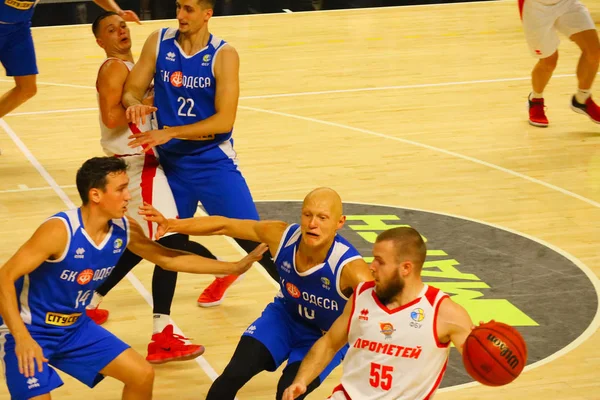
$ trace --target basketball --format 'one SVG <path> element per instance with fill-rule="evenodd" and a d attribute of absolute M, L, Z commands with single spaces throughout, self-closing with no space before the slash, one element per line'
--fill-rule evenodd
<path fill-rule="evenodd" d="M 485 385 L 492 386 L 501 386 L 510 383 L 520 375 L 527 361 L 527 349 L 526 344 L 522 336 L 515 328 L 503 323 L 493 321 L 481 325 L 472 330 L 465 342 L 463 349 L 463 362 L 466 370 L 472 378 Z"/>

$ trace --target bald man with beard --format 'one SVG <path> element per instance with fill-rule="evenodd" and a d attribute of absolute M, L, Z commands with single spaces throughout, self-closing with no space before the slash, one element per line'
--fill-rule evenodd
<path fill-rule="evenodd" d="M 281 399 L 284 391 L 293 381 L 303 359 L 313 344 L 327 332 L 333 323 L 342 313 L 346 303 L 359 283 L 373 280 L 368 266 L 359 253 L 349 242 L 336 232 L 346 223 L 341 198 L 335 191 L 329 188 L 318 188 L 308 193 L 303 202 L 300 224 L 291 224 L 281 221 L 267 220 L 261 221 L 232 219 L 219 216 L 200 217 L 185 219 L 166 219 L 157 211 L 150 206 L 143 206 L 141 212 L 147 220 L 159 223 L 157 236 L 172 232 L 200 236 L 221 235 L 264 243 L 268 245 L 280 275 L 280 291 L 258 319 L 253 322 L 242 335 L 232 358 L 222 374 L 215 380 L 207 396 L 207 400 L 233 400 L 238 391 L 254 376 L 263 371 L 274 371 L 287 359 L 287 364 L 278 383 L 276 399 Z M 307 385 L 307 389 L 300 400 L 317 388 L 345 356 L 348 347 L 344 346 L 334 356 L 331 361 L 315 379 Z"/>

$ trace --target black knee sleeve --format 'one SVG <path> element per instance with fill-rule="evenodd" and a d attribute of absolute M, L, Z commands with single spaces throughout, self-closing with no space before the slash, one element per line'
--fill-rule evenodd
<path fill-rule="evenodd" d="M 213 383 L 207 395 L 206 400 L 233 400 L 238 392 L 252 377 L 265 370 L 275 370 L 275 365 L 272 356 L 266 347 L 259 341 L 252 337 L 246 336 L 242 336 L 232 358 L 222 374 Z"/>
<path fill-rule="evenodd" d="M 283 372 L 278 384 L 276 398 L 276 400 L 281 400 L 284 392 L 293 382 L 301 365 L 301 361 L 297 361 L 297 362 L 287 365 Z M 296 398 L 296 400 L 303 400 L 309 394 L 317 388 L 320 384 L 320 378 L 318 377 L 307 386 L 307 391 L 302 395 Z"/>
<path fill-rule="evenodd" d="M 165 270 L 159 266 L 155 266 L 152 283 L 152 291 L 154 302 L 153 313 L 170 315 L 170 310 L 172 303 L 176 286 L 177 278 L 177 272 Z M 168 248 L 179 250 L 186 251 L 208 258 L 217 259 L 207 248 L 196 242 L 190 241 L 188 235 L 178 234 L 174 234 L 162 238 L 157 242 Z"/>
<path fill-rule="evenodd" d="M 217 259 L 217 257 L 208 249 L 199 243 L 191 240 L 187 242 L 187 245 L 185 250 L 191 253 L 207 258 L 213 259 Z"/>

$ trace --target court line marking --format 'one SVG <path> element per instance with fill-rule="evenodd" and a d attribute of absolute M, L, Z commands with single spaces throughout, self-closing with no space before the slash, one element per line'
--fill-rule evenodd
<path fill-rule="evenodd" d="M 546 182 L 494 164 L 472 157 L 426 144 L 373 131 L 333 122 L 281 112 L 246 106 L 239 106 L 240 109 L 247 110 L 301 120 L 357 132 L 406 144 L 426 149 L 453 157 L 468 161 L 518 177 L 523 179 L 585 202 L 595 207 L 600 208 L 600 203 L 570 191 Z"/>
<path fill-rule="evenodd" d="M 85 112 L 98 111 L 98 107 L 92 107 L 90 108 L 76 108 L 72 109 L 50 110 L 39 111 L 25 112 L 19 112 L 7 114 L 7 116 L 15 116 L 36 115 L 53 114 L 60 113 L 81 112 Z"/>
<path fill-rule="evenodd" d="M 330 126 L 342 129 L 350 130 L 369 135 L 399 142 L 423 148 L 458 158 L 491 168 L 537 184 L 587 203 L 595 207 L 600 208 L 600 203 L 560 187 L 500 166 L 468 156 L 458 153 L 433 146 L 406 139 L 391 136 L 377 132 L 333 122 L 281 112 L 245 106 L 238 106 L 242 109 L 297 119 Z M 2 192 L 14 192 L 18 190 L 7 190 Z M 57 185 L 54 191 L 58 190 L 62 191 Z M 31 188 L 27 190 L 42 190 L 40 189 Z M 3 121 L 3 126 L 9 126 Z"/>
<path fill-rule="evenodd" d="M 484 4 L 512 2 L 514 0 L 484 0 L 482 1 L 470 1 L 449 3 L 429 4 L 410 5 L 386 7 L 372 7 L 362 8 L 359 10 L 380 10 L 384 11 L 388 9 L 403 8 L 410 8 L 433 7 L 459 5 Z M 261 96 L 249 96 L 245 98 L 240 97 L 240 100 L 245 99 L 270 98 L 283 97 L 301 96 L 321 94 L 354 92 L 393 89 L 410 88 L 408 87 L 395 86 L 397 87 L 377 88 L 368 88 L 356 89 L 340 90 L 325 92 L 311 92 L 291 94 L 280 94 Z M 358 9 L 337 9 L 335 10 L 322 10 L 304 11 L 292 13 L 274 13 L 274 15 L 291 14 L 320 13 L 343 12 L 353 11 Z M 97 108 L 85 109 L 60 110 L 41 112 L 22 113 L 8 115 L 25 115 L 46 114 L 58 112 L 67 112 L 88 111 L 97 110 Z M 477 81 L 466 82 L 463 84 L 480 83 L 486 83 L 525 80 L 531 79 L 528 77 L 526 78 L 517 78 L 497 81 L 493 80 Z M 455 154 L 461 158 L 468 159 L 472 161 L 476 160 L 483 165 L 490 166 L 495 166 L 491 164 L 476 159 L 440 149 L 444 153 L 451 155 Z M 213 17 L 216 18 L 235 18 L 253 16 L 258 16 L 271 15 L 268 13 L 264 14 L 233 15 Z M 469 386 L 479 385 L 475 383 L 473 384 L 466 384 L 438 390 L 440 392 L 455 390 Z M 79 25 L 57 25 L 53 26 L 33 27 L 32 30 L 65 27 L 73 27 Z M 59 84 L 45 83 L 37 82 L 42 84 L 71 87 L 88 88 L 94 88 L 94 87 L 79 85 Z M 514 171 L 509 170 L 496 166 L 499 169 L 504 170 L 516 176 L 521 176 L 528 180 L 533 180 L 538 181 L 534 178 L 531 178 Z M 233 239 L 228 238 L 242 254 L 247 254 Z M 269 281 L 274 282 L 276 287 L 279 287 L 262 268 L 258 268 Z M 152 22 L 173 22 L 173 19 L 167 19 L 163 20 L 143 21 L 143 23 Z M 568 77 L 572 77 L 576 74 L 570 74 L 566 75 L 557 75 L 552 78 Z M 555 186 L 560 191 L 571 193 L 578 198 L 585 198 Z M 9 127 L 4 120 L 0 118 L 0 125 L 4 127 Z M 26 191 L 50 189 L 51 188 L 30 188 Z M 413 142 L 416 146 L 427 147 L 431 147 L 417 142 Z M 289 117 L 304 119 L 303 117 L 288 114 Z M 346 129 L 356 130 L 361 128 L 355 128 L 347 126 Z M 384 135 L 380 134 L 390 139 L 400 139 Z M 56 190 L 57 187 L 60 191 L 60 186 L 57 185 L 51 189 Z M 78 24 L 82 26 L 91 26 L 91 24 Z M 436 86 L 445 86 L 442 84 L 436 84 Z M 320 121 L 320 123 L 327 123 L 327 121 Z M 0 191 L 0 193 L 11 191 L 9 190 L 5 191 Z M 399 141 L 411 142 L 402 139 Z M 268 112 L 268 110 L 262 110 L 262 112 Z M 598 311 L 595 318 L 596 321 L 598 315 Z M 145 292 L 145 288 L 142 285 L 142 288 Z M 429 87 L 427 86 L 417 86 L 420 87 Z M 539 181 L 541 184 L 546 182 Z M 216 378 L 211 377 L 212 381 Z M 128 277 L 133 273 L 129 273 Z M 9 81 L 7 80 L 0 80 L 1 81 Z M 313 120 L 316 122 L 320 120 Z M 153 304 L 149 302 L 150 306 Z M 176 325 L 173 326 L 178 329 Z M 529 365 L 525 370 L 530 367 Z M 550 184 L 546 185 L 554 186 Z M 204 358 L 202 356 L 198 358 Z M 149 296 L 150 294 L 146 291 Z M 62 186 L 66 188 L 67 186 Z M 506 228 L 501 228 L 506 230 Z M 597 277 L 593 275 L 596 279 Z M 258 109 L 253 110 L 257 111 Z"/>
<path fill-rule="evenodd" d="M 318 91 L 285 93 L 247 96 L 241 96 L 239 100 L 269 99 L 276 98 L 308 96 L 348 93 L 394 90 L 414 89 L 440 87 L 460 86 L 465 85 L 488 84 L 521 81 L 529 81 L 531 77 L 518 77 L 514 78 L 504 78 L 464 81 L 456 81 L 436 83 L 429 83 L 405 85 L 398 85 L 374 87 L 345 89 Z M 76 112 L 94 111 L 99 109 L 96 107 L 90 108 L 78 108 L 59 110 L 52 110 L 25 112 L 17 112 L 8 114 L 7 116 L 36 115 L 46 114 Z M 41 85 L 59 86 L 92 89 L 96 88 L 92 86 L 74 85 L 48 82 L 37 82 Z M 553 79 L 568 78 L 575 77 L 575 74 L 558 74 L 553 76 Z M 0 79 L 0 82 L 13 82 L 6 79 Z"/>
<path fill-rule="evenodd" d="M 377 206 L 395 207 L 406 210 L 411 210 L 436 214 L 448 216 L 473 222 L 489 226 L 509 232 L 539 243 L 562 255 L 564 257 L 568 259 L 581 269 L 591 281 L 596 290 L 597 296 L 599 296 L 598 305 L 600 308 L 600 281 L 598 278 L 588 266 L 568 252 L 543 240 L 509 228 L 483 221 L 454 214 L 408 207 L 398 206 L 389 204 L 371 203 L 351 201 L 343 201 L 347 203 Z M 525 367 L 524 371 L 528 371 L 532 369 L 537 368 L 557 359 L 575 349 L 593 335 L 600 325 L 600 309 L 598 307 L 594 318 L 586 330 L 577 338 L 564 348 L 545 358 Z M 440 392 L 447 392 L 481 385 L 476 382 L 462 384 L 444 388 L 437 390 Z M 279 284 L 274 281 L 262 267 L 255 267 L 276 289 L 280 288 Z M 248 254 L 232 238 L 224 236 L 225 239 L 242 255 Z M 302 200 L 258 200 L 257 203 L 280 202 L 298 202 Z M 53 189 L 50 187 L 38 187 L 25 190 L 12 190 L 16 192 Z M 208 215 L 199 207 L 197 212 L 202 216 Z M 76 185 L 68 185 L 61 188 L 74 187 Z"/>
<path fill-rule="evenodd" d="M 260 95 L 246 96 L 240 97 L 240 100 L 263 99 L 306 96 L 364 92 L 391 90 L 417 89 L 424 88 L 444 87 L 483 84 L 488 84 L 521 81 L 530 81 L 532 77 L 516 77 L 514 78 L 504 78 L 488 79 L 465 81 L 455 81 L 435 83 L 429 83 L 405 85 L 397 85 L 374 87 L 343 89 L 321 91 L 301 92 Z M 577 74 L 557 74 L 552 78 L 568 78 L 575 77 Z"/>
<path fill-rule="evenodd" d="M 472 85 L 509 82 L 530 81 L 532 77 L 526 76 L 527 77 L 484 79 L 480 79 L 469 81 L 456 81 L 433 83 L 422 83 L 410 85 L 396 85 L 346 89 L 323 90 L 308 92 L 279 93 L 248 96 L 240 96 L 239 100 L 275 99 L 284 97 L 316 96 L 321 95 L 345 93 L 372 92 L 387 90 L 420 89 L 426 88 L 456 86 Z M 12 113 L 8 116 L 43 114 L 50 114 L 56 112 L 89 111 L 97 110 L 98 108 L 77 108 L 62 110 L 36 111 Z M 38 85 L 59 86 L 88 89 L 97 89 L 93 86 L 75 85 L 64 83 L 42 82 L 38 82 Z M 569 78 L 573 78 L 576 74 L 557 74 L 551 77 L 554 79 Z M 12 82 L 12 80 L 1 78 L 0 82 Z"/>
<path fill-rule="evenodd" d="M 246 106 L 237 106 L 241 109 L 257 112 L 265 113 L 289 118 L 298 119 L 315 123 L 353 131 L 369 135 L 399 142 L 423 148 L 457 158 L 472 162 L 531 182 L 561 193 L 587 203 L 597 208 L 600 208 L 600 203 L 570 191 L 549 183 L 491 163 L 472 157 L 437 147 L 409 140 L 388 135 L 373 131 L 328 121 L 281 112 Z"/>
<path fill-rule="evenodd" d="M 94 86 L 82 85 L 71 84 L 57 83 L 51 82 L 37 81 L 36 84 L 39 85 L 55 86 L 64 87 L 78 88 L 89 89 L 95 89 L 95 87 Z M 2 78 L 0 82 L 3 82 L 14 83 L 14 80 L 10 79 Z"/>
<path fill-rule="evenodd" d="M 546 182 L 528 176 L 512 170 L 471 157 L 425 144 L 391 136 L 368 130 L 337 123 L 286 113 L 245 106 L 238 106 L 242 109 L 276 115 L 321 124 L 354 131 L 427 149 L 472 162 L 515 176 L 585 202 L 600 209 L 600 203 Z M 547 364 L 559 358 L 577 348 L 594 334 L 600 325 L 600 281 L 593 271 L 582 262 L 567 252 L 540 239 L 506 228 L 489 223 L 450 214 L 438 213 L 481 223 L 511 232 L 541 243 L 562 255 L 577 265 L 588 277 L 594 286 L 598 299 L 598 307 L 593 320 L 584 332 L 567 346 L 555 353 L 537 362 L 525 367 L 524 372 Z M 437 390 L 440 392 L 448 392 L 482 385 L 476 381 Z M 263 271 L 270 281 L 274 283 L 272 279 Z"/>
<path fill-rule="evenodd" d="M 8 125 L 4 119 L 0 119 L 0 125 L 21 151 L 32 165 L 46 181 L 50 187 L 69 208 L 75 208 L 76 206 L 48 172 L 41 164 L 19 137 L 13 129 Z M 127 278 L 135 288 L 152 308 L 153 305 L 152 295 L 146 289 L 136 276 L 132 272 L 128 272 Z M 209 378 L 213 381 L 218 377 L 217 373 L 204 357 L 202 356 L 195 359 L 196 363 L 200 366 Z M 175 333 L 185 336 L 173 319 L 169 319 L 173 325 Z"/>
<path fill-rule="evenodd" d="M 52 190 L 53 188 L 49 186 L 41 187 L 21 187 L 18 184 L 19 188 L 17 189 L 8 189 L 0 190 L 0 194 L 5 193 L 15 193 L 26 192 L 35 191 Z M 59 185 L 60 188 L 65 189 L 75 188 L 77 186 L 73 185 Z"/>
<path fill-rule="evenodd" d="M 371 206 L 388 207 L 447 216 L 489 226 L 501 230 L 520 236 L 538 243 L 554 251 L 570 261 L 578 267 L 588 278 L 591 282 L 596 292 L 597 300 L 597 309 L 594 317 L 590 324 L 584 332 L 565 347 L 543 359 L 529 365 L 524 368 L 524 372 L 540 367 L 565 355 L 579 346 L 592 336 L 600 326 L 600 280 L 588 266 L 576 257 L 564 250 L 539 238 L 502 226 L 480 220 L 448 213 L 403 206 L 377 203 L 359 202 L 344 200 L 343 204 L 355 204 Z M 482 385 L 476 382 L 462 384 L 439 389 L 438 392 L 448 392 Z M 261 200 L 256 203 L 285 202 L 292 202 L 301 203 L 303 200 Z"/>
<path fill-rule="evenodd" d="M 381 133 L 337 123 L 286 113 L 245 106 L 238 106 L 243 109 L 297 119 L 354 131 L 427 149 L 476 163 L 523 179 L 585 202 L 600 209 L 600 203 L 549 183 L 528 176 L 512 170 L 471 157 L 425 144 L 391 136 Z M 596 315 L 586 331 L 566 347 L 550 356 L 526 367 L 526 371 L 541 366 L 554 360 L 571 351 L 590 338 L 600 324 L 598 308 Z M 600 289 L 597 278 L 591 270 L 580 261 L 563 250 L 544 242 L 543 244 L 569 259 L 581 268 L 595 286 L 597 293 Z M 441 389 L 438 391 L 453 391 L 480 384 L 473 382 Z M 258 267 L 259 271 L 274 287 L 279 288 L 279 284 L 272 280 L 263 268 Z M 225 237 L 241 255 L 246 253 L 232 238 Z M 46 180 L 60 197 L 62 190 L 48 174 L 52 181 Z M 505 228 L 497 227 L 540 242 L 542 240 Z M 0 124 L 10 136 L 9 127 L 6 122 L 0 119 Z M 14 142 L 25 152 L 19 145 L 20 140 L 15 134 Z M 474 220 L 473 221 L 496 227 L 495 225 Z M 42 188 L 31 188 L 22 191 L 33 190 L 42 190 Z M 146 291 L 147 295 L 151 297 L 142 285 L 142 290 Z M 457 218 L 468 219 L 468 218 L 456 216 Z M 38 170 L 42 176 L 46 177 L 42 172 Z M 214 380 L 212 375 L 206 374 Z M 151 300 L 145 299 L 151 304 Z M 30 160 L 35 167 L 34 161 Z M 24 148 L 28 150 L 23 143 Z"/>

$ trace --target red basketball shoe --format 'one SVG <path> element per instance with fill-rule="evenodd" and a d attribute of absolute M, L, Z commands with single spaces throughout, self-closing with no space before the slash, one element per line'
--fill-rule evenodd
<path fill-rule="evenodd" d="M 148 353 L 146 360 L 152 364 L 160 364 L 172 361 L 182 361 L 194 359 L 203 354 L 206 349 L 201 345 L 187 344 L 183 341 L 189 339 L 173 333 L 173 325 L 167 325 L 162 332 L 158 333 L 152 335 L 152 341 L 148 346 Z"/>

